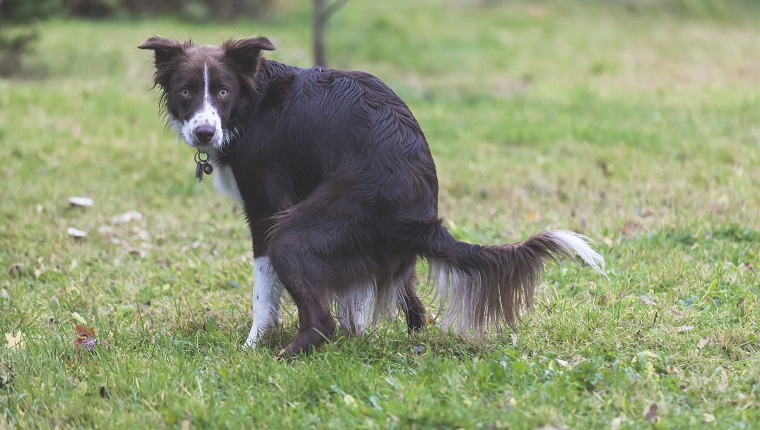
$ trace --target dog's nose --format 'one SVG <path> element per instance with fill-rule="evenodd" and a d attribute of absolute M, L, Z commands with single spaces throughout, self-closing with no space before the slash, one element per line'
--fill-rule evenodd
<path fill-rule="evenodd" d="M 195 135 L 198 141 L 203 144 L 207 144 L 214 138 L 215 132 L 215 128 L 210 125 L 200 125 L 195 130 Z"/>

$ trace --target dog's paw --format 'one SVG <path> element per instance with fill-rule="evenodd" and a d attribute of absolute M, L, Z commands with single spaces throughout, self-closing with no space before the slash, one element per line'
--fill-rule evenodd
<path fill-rule="evenodd" d="M 253 339 L 249 337 L 242 346 L 242 349 L 245 350 L 249 351 L 253 351 L 257 349 L 257 343 L 256 339 Z"/>

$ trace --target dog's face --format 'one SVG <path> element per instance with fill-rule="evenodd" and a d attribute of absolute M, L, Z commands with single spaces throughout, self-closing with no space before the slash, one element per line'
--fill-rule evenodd
<path fill-rule="evenodd" d="M 187 144 L 200 150 L 219 149 L 228 141 L 230 134 L 228 127 L 231 119 L 239 108 L 241 99 L 255 92 L 257 66 L 261 50 L 274 50 L 272 43 L 264 37 L 229 40 L 221 45 L 196 46 L 189 42 L 181 43 L 174 40 L 157 37 L 152 37 L 138 47 L 142 49 L 152 49 L 155 53 L 155 67 L 154 84 L 162 89 L 161 103 L 167 114 L 167 121 L 183 138 Z"/>

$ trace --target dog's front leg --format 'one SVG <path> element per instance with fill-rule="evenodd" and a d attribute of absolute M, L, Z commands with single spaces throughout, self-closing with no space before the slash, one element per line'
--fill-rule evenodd
<path fill-rule="evenodd" d="M 253 323 L 249 334 L 244 346 L 246 348 L 255 348 L 260 335 L 268 329 L 278 324 L 280 315 L 281 298 L 283 287 L 271 265 L 269 257 L 264 256 L 254 258 L 254 270 L 252 307 L 253 311 Z"/>

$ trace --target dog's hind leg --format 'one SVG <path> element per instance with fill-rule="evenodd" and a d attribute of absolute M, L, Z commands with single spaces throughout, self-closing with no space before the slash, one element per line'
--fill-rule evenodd
<path fill-rule="evenodd" d="M 329 276 L 325 276 L 329 268 L 325 267 L 326 263 L 311 255 L 305 248 L 297 249 L 299 247 L 285 246 L 278 244 L 272 247 L 277 250 L 272 255 L 273 266 L 279 274 L 284 287 L 290 294 L 293 299 L 298 310 L 299 324 L 299 331 L 294 341 L 283 349 L 277 356 L 287 358 L 303 353 L 309 353 L 332 335 L 335 330 L 336 325 L 329 308 L 331 299 L 331 295 L 325 282 L 329 280 Z"/>
<path fill-rule="evenodd" d="M 254 258 L 254 278 L 252 304 L 253 316 L 253 323 L 249 334 L 244 346 L 246 348 L 255 348 L 260 335 L 268 329 L 278 324 L 280 315 L 281 298 L 283 287 L 271 265 L 269 257 L 264 256 Z"/>
<path fill-rule="evenodd" d="M 333 296 L 334 286 L 342 280 L 338 272 L 334 269 L 333 264 L 339 264 L 338 245 L 334 240 L 335 236 L 324 223 L 316 222 L 301 223 L 310 218 L 310 214 L 293 213 L 292 217 L 286 216 L 279 220 L 270 237 L 269 246 L 272 265 L 283 285 L 293 299 L 298 310 L 299 324 L 299 331 L 295 340 L 280 352 L 279 357 L 290 357 L 303 353 L 309 353 L 332 335 L 336 328 L 336 324 L 330 312 L 330 304 Z"/>
<path fill-rule="evenodd" d="M 415 290 L 416 276 L 415 259 L 401 267 L 400 274 L 400 281 L 402 285 L 400 304 L 405 316 L 406 322 L 410 333 L 422 330 L 425 323 L 425 308 L 421 300 L 417 295 Z"/>
<path fill-rule="evenodd" d="M 331 336 L 335 330 L 336 324 L 329 310 L 330 296 L 322 291 L 307 288 L 302 284 L 292 288 L 293 283 L 285 283 L 286 287 L 291 286 L 290 293 L 298 309 L 299 321 L 299 331 L 294 341 L 279 352 L 278 357 L 287 358 L 303 353 L 308 354 Z"/>
<path fill-rule="evenodd" d="M 375 229 L 374 223 L 364 216 L 364 208 L 357 203 L 353 194 L 341 188 L 340 193 L 324 185 L 305 200 L 278 215 L 269 235 L 268 248 L 273 268 L 298 307 L 300 328 L 296 339 L 280 353 L 285 357 L 309 352 L 334 333 L 336 325 L 330 311 L 331 300 L 336 296 L 355 297 L 351 301 L 357 311 L 361 308 L 362 317 L 355 316 L 353 322 L 364 325 L 368 322 L 370 301 L 378 297 L 370 291 L 372 277 L 378 274 L 388 258 L 378 241 L 382 240 Z"/>

